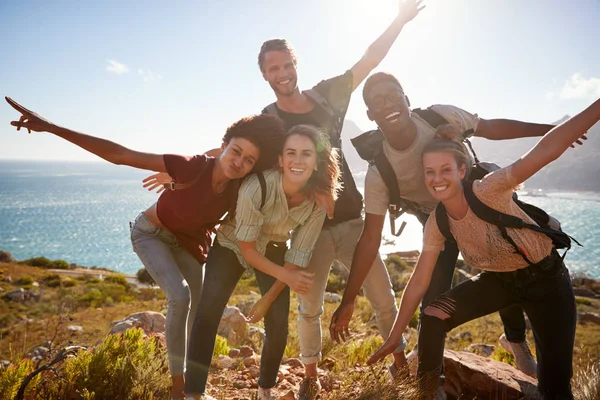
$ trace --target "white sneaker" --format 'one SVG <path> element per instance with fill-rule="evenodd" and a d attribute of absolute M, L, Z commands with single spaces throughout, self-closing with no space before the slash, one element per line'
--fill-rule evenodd
<path fill-rule="evenodd" d="M 537 377 L 537 363 L 532 354 L 526 341 L 520 342 L 510 342 L 503 333 L 499 339 L 499 344 L 513 355 L 515 360 L 516 368 L 527 375 L 534 377 Z"/>
<path fill-rule="evenodd" d="M 277 396 L 271 392 L 273 392 L 272 387 L 267 389 L 259 387 L 258 390 L 258 394 L 257 399 L 260 400 L 276 400 Z"/>

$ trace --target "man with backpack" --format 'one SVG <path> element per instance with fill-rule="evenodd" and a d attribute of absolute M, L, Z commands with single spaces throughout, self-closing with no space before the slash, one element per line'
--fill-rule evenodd
<path fill-rule="evenodd" d="M 321 82 L 311 89 L 301 92 L 297 84 L 296 57 L 288 41 L 281 39 L 268 40 L 262 45 L 258 60 L 261 72 L 275 93 L 277 101 L 267 106 L 263 112 L 279 116 L 288 129 L 296 125 L 305 124 L 317 126 L 327 133 L 333 147 L 341 148 L 341 130 L 352 92 L 384 58 L 405 24 L 412 20 L 422 8 L 421 1 L 407 0 L 401 1 L 398 15 L 387 29 L 367 50 L 364 56 L 352 68 L 342 75 Z M 313 287 L 307 295 L 299 295 L 299 312 L 298 329 L 301 351 L 301 357 L 306 369 L 306 376 L 300 386 L 299 400 L 315 399 L 321 388 L 317 375 L 316 363 L 321 357 L 321 333 L 320 316 L 323 311 L 324 294 L 330 269 L 334 260 L 340 261 L 348 268 L 351 264 L 356 243 L 363 228 L 362 211 L 362 197 L 357 189 L 347 162 L 340 151 L 343 188 L 336 203 L 333 218 L 326 221 L 313 252 L 307 271 L 315 274 Z M 379 256 L 374 254 L 369 265 L 370 269 L 362 285 L 366 296 L 373 306 L 381 334 L 387 338 L 397 313 L 394 293 L 384 264 Z M 405 365 L 404 346 L 400 346 L 394 354 L 395 364 L 391 371 Z"/>
<path fill-rule="evenodd" d="M 394 219 L 405 211 L 415 215 L 423 225 L 437 203 L 428 191 L 424 183 L 424 174 L 421 161 L 421 150 L 432 140 L 438 127 L 447 124 L 455 125 L 468 134 L 495 140 L 534 136 L 543 136 L 553 125 L 535 124 L 505 119 L 486 120 L 457 107 L 446 105 L 436 105 L 424 110 L 411 110 L 409 100 L 398 80 L 392 75 L 380 72 L 369 77 L 364 86 L 363 93 L 369 119 L 377 123 L 378 129 L 364 134 L 352 140 L 360 156 L 371 162 L 365 180 L 365 225 L 356 248 L 347 285 L 342 302 L 332 317 L 330 332 L 336 342 L 345 339 L 354 307 L 354 301 L 379 249 L 386 213 L 390 212 L 391 224 L 396 235 Z M 501 344 L 515 356 L 517 368 L 530 375 L 536 375 L 536 364 L 525 340 L 525 320 L 520 306 L 513 306 L 499 312 L 506 329 L 500 340 Z M 441 294 L 450 289 L 458 251 L 455 243 L 447 241 L 435 267 L 429 288 L 423 299 L 421 307 L 425 307 Z M 422 332 L 427 330 L 426 322 L 421 320 L 418 345 L 419 363 L 427 359 L 430 346 L 422 341 Z"/>

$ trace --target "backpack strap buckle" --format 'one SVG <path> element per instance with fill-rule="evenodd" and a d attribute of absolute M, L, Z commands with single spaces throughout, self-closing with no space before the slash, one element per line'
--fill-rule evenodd
<path fill-rule="evenodd" d="M 400 208 L 395 204 L 390 204 L 388 208 L 389 214 L 391 232 L 393 236 L 399 237 L 402 233 L 407 223 L 406 221 L 403 221 L 400 227 L 397 232 L 396 229 L 395 222 L 398 217 L 405 213 L 405 210 Z"/>

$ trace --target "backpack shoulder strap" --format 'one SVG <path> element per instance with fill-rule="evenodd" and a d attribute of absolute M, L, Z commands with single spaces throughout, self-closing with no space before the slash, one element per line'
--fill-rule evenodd
<path fill-rule="evenodd" d="M 429 124 L 433 128 L 435 129 L 443 125 L 448 124 L 448 121 L 438 113 L 430 107 L 426 109 L 416 108 L 411 111 L 415 113 Z"/>
<path fill-rule="evenodd" d="M 448 216 L 447 217 L 445 206 L 440 202 L 436 207 L 434 211 L 437 224 L 440 231 L 447 241 L 456 242 L 456 241 L 452 234 L 450 230 Z"/>
<path fill-rule="evenodd" d="M 267 105 L 262 111 L 263 114 L 267 114 L 275 116 L 279 116 L 278 110 L 275 103 L 270 103 L 272 104 Z"/>
<path fill-rule="evenodd" d="M 401 198 L 397 177 L 392 167 L 384 153 L 382 147 L 380 150 L 375 156 L 373 163 L 377 168 L 385 185 L 388 189 L 389 197 L 388 213 L 389 213 L 390 226 L 392 235 L 397 237 L 401 235 L 406 225 L 406 221 L 403 221 L 399 229 L 397 231 L 395 224 L 396 219 L 409 209 Z"/>
<path fill-rule="evenodd" d="M 355 148 L 358 154 L 363 160 L 367 161 L 372 165 L 377 154 L 382 153 L 382 146 L 384 138 L 382 132 L 378 129 L 376 130 L 368 131 L 361 134 L 360 135 L 350 139 L 351 143 Z"/>
<path fill-rule="evenodd" d="M 335 113 L 333 109 L 329 103 L 323 95 L 313 88 L 303 91 L 303 95 L 304 94 L 309 97 L 312 101 L 318 105 L 328 113 L 331 118 L 336 117 Z"/>
<path fill-rule="evenodd" d="M 256 174 L 260 185 L 261 191 L 261 198 L 260 211 L 263 208 L 266 200 L 266 191 L 267 193 L 266 181 L 263 173 L 261 172 L 257 172 Z"/>

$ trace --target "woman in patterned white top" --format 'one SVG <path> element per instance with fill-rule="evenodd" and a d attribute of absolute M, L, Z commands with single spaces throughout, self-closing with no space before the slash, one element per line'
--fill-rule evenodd
<path fill-rule="evenodd" d="M 429 191 L 445 207 L 450 229 L 465 260 L 484 272 L 446 292 L 425 309 L 423 318 L 429 319 L 433 329 L 448 331 L 466 322 L 494 312 L 515 303 L 522 305 L 530 320 L 536 344 L 538 363 L 538 388 L 545 399 L 573 399 L 570 385 L 576 316 L 574 296 L 568 272 L 550 239 L 543 234 L 527 229 L 507 229 L 508 235 L 519 249 L 519 253 L 501 234 L 499 228 L 476 217 L 467 202 L 463 188 L 463 180 L 468 174 L 470 160 L 463 144 L 455 140 L 450 129 L 424 149 L 422 157 L 425 174 L 425 183 Z M 581 138 L 585 139 L 584 133 L 600 119 L 600 99 L 582 112 L 551 130 L 527 153 L 511 165 L 493 172 L 473 183 L 473 191 L 477 198 L 486 205 L 501 212 L 519 217 L 529 223 L 533 222 L 513 201 L 512 194 L 516 187 L 555 159 Z M 425 229 L 423 251 L 402 297 L 400 310 L 390 337 L 367 362 L 371 364 L 383 358 L 397 347 L 402 334 L 429 284 L 432 271 L 443 245 L 444 239 L 434 218 L 428 219 Z M 443 338 L 441 343 L 426 350 L 436 354 L 430 365 L 420 365 L 421 370 L 430 371 L 422 386 L 439 394 L 443 357 Z"/>
<path fill-rule="evenodd" d="M 186 392 L 189 399 L 212 399 L 205 392 L 208 373 L 218 327 L 224 309 L 239 279 L 248 267 L 253 267 L 259 288 L 270 306 L 265 317 L 265 340 L 261 357 L 258 399 L 275 399 L 270 389 L 275 386 L 279 367 L 287 342 L 290 288 L 298 293 L 306 293 L 312 285 L 312 275 L 302 270 L 307 266 L 325 217 L 325 212 L 316 205 L 315 195 L 322 199 L 328 197 L 334 202 L 337 193 L 339 172 L 336 150 L 332 149 L 326 137 L 316 128 L 299 124 L 288 131 L 282 151 L 279 157 L 279 169 L 264 172 L 264 188 L 256 175 L 246 179 L 240 187 L 235 215 L 219 227 L 216 243 L 210 250 L 206 265 L 205 280 L 191 335 L 186 376 Z M 289 251 L 285 242 L 291 238 Z"/>

